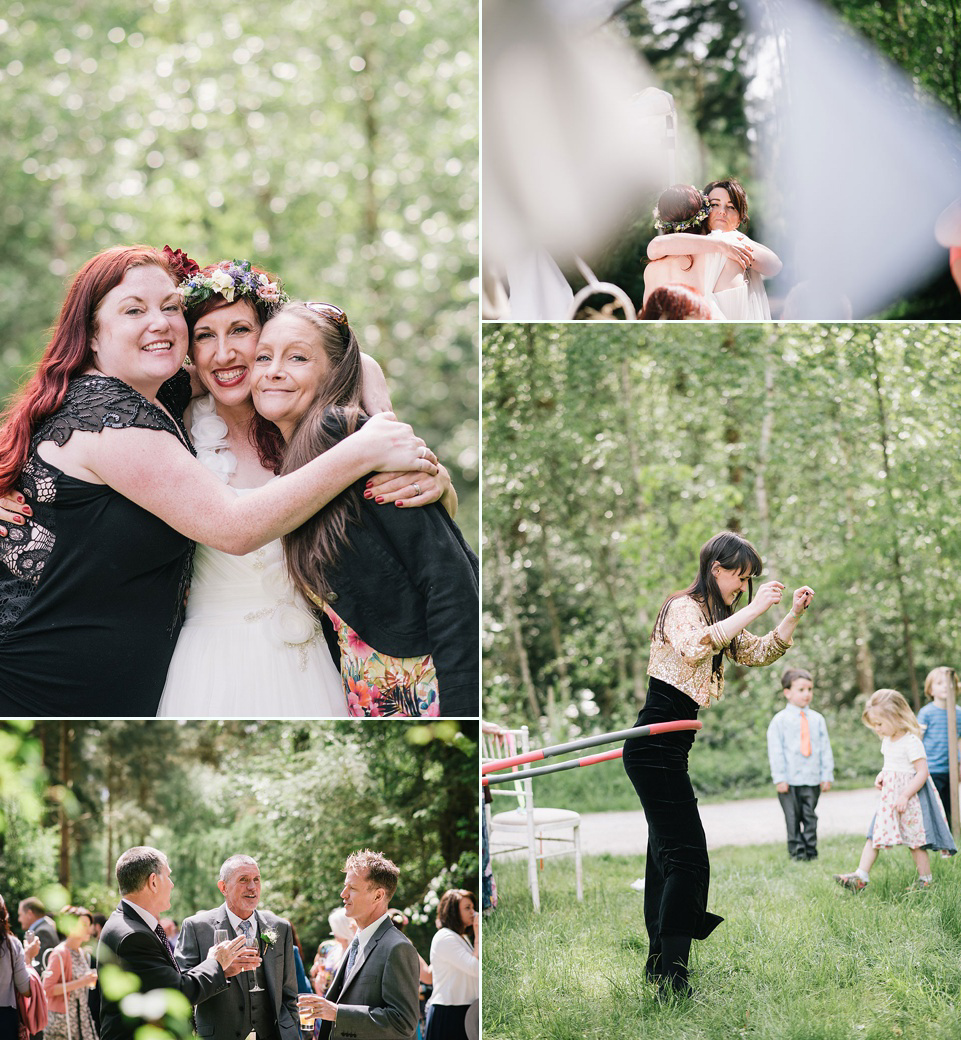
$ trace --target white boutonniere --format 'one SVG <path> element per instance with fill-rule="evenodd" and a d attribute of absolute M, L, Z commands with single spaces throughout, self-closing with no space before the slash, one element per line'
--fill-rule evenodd
<path fill-rule="evenodd" d="M 260 938 L 266 947 L 273 947 L 277 942 L 279 937 L 276 931 L 272 929 L 266 929 L 260 933 Z"/>

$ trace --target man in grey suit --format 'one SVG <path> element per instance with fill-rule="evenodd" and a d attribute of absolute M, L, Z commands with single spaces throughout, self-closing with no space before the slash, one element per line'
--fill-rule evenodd
<path fill-rule="evenodd" d="M 199 1036 L 225 1040 L 245 1038 L 253 1031 L 259 1040 L 301 1040 L 297 1008 L 297 987 L 290 922 L 258 908 L 261 892 L 261 876 L 256 861 L 247 855 L 235 855 L 224 861 L 217 884 L 226 901 L 219 907 L 196 914 L 183 922 L 175 956 L 185 970 L 198 962 L 214 943 L 214 930 L 225 929 L 230 937 L 247 933 L 257 938 L 258 946 L 246 953 L 242 962 L 248 969 L 232 980 L 228 988 L 196 1007 L 195 1020 Z"/>
<path fill-rule="evenodd" d="M 324 997 L 300 995 L 299 1002 L 302 1011 L 309 1010 L 322 1021 L 319 1040 L 408 1040 L 415 1035 L 419 1013 L 419 960 L 413 946 L 393 923 L 388 914 L 390 900 L 396 891 L 399 878 L 399 868 L 381 853 L 364 850 L 349 855 L 344 870 L 347 877 L 341 895 L 347 915 L 355 921 L 359 928 Z"/>

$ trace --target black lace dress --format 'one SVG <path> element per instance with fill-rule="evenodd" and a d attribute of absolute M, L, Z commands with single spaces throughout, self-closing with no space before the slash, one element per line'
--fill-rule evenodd
<path fill-rule="evenodd" d="M 44 440 L 63 445 L 75 431 L 99 432 L 106 428 L 141 427 L 157 431 L 157 436 L 173 436 L 192 452 L 181 418 L 189 397 L 189 379 L 182 372 L 164 384 L 157 397 L 176 420 L 117 378 L 82 374 L 71 381 L 63 406 L 45 421 L 34 436 L 20 487 L 34 511 L 23 527 L 7 524 L 8 536 L 0 538 L 0 715 L 28 717 L 142 717 L 155 715 L 182 620 L 184 598 L 189 581 L 193 543 L 153 515 L 109 487 L 74 478 L 45 462 L 36 450 Z"/>

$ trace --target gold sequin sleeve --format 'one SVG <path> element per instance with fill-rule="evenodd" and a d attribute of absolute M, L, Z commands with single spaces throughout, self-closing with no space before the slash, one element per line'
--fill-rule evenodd
<path fill-rule="evenodd" d="M 688 596 L 682 596 L 672 601 L 664 620 L 664 638 L 678 655 L 692 662 L 700 661 L 711 658 L 723 645 L 719 640 L 713 626 L 708 625 L 701 609 L 695 600 Z"/>
<path fill-rule="evenodd" d="M 781 638 L 776 629 L 760 637 L 756 636 L 746 630 L 742 631 L 737 640 L 737 655 L 728 654 L 739 664 L 752 667 L 769 665 L 780 658 L 793 644 L 792 640 L 786 641 Z"/>

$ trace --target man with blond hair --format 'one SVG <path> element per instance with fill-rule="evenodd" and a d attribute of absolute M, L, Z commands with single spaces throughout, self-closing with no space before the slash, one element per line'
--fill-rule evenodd
<path fill-rule="evenodd" d="M 320 1040 L 351 1038 L 358 1040 L 408 1040 L 415 1035 L 419 1014 L 419 962 L 416 950 L 392 922 L 388 910 L 399 880 L 399 868 L 383 854 L 364 849 L 348 856 L 344 869 L 346 876 L 341 895 L 347 916 L 355 921 L 359 928 L 324 997 L 301 994 L 299 998 L 301 1011 L 309 1009 L 322 1022 L 319 1034 Z"/>

